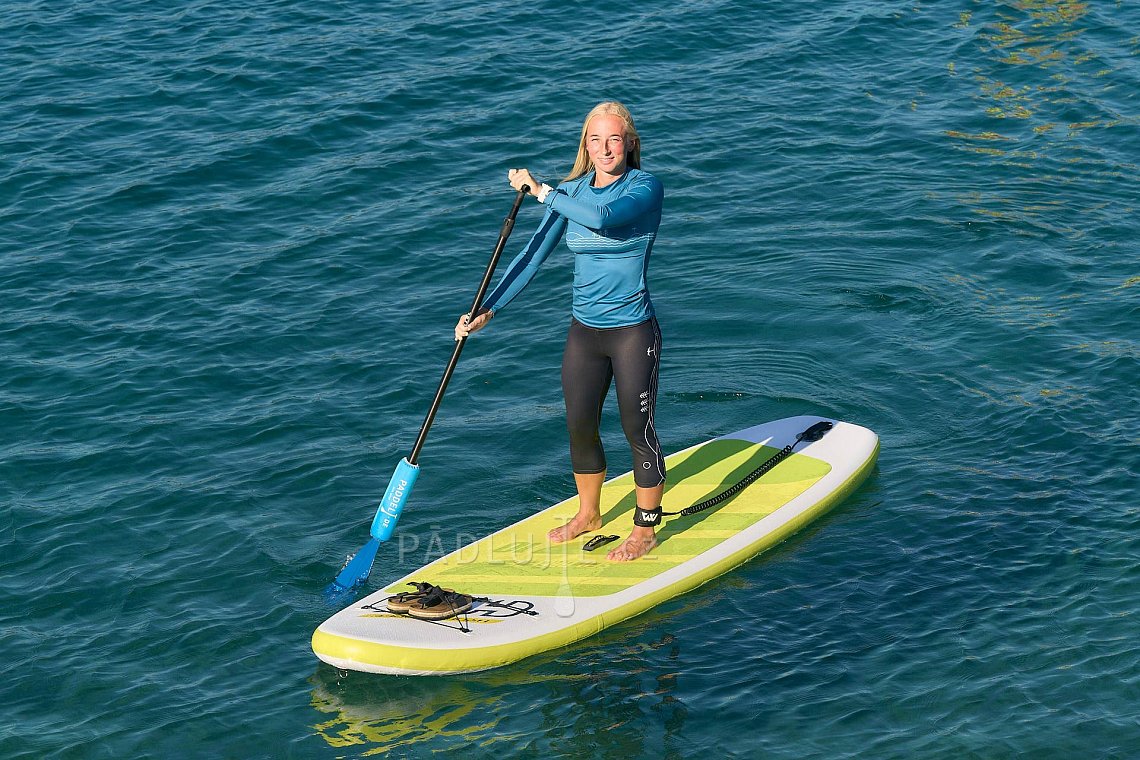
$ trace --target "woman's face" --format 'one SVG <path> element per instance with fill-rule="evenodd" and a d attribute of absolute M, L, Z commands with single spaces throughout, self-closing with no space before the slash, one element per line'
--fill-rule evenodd
<path fill-rule="evenodd" d="M 614 115 L 598 115 L 589 122 L 586 133 L 586 149 L 598 175 L 620 176 L 626 169 L 627 154 L 633 147 L 632 141 L 624 133 L 625 126 L 623 120 Z"/>

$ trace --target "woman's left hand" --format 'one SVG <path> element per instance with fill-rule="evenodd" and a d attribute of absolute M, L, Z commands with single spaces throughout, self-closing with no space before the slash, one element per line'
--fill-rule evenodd
<path fill-rule="evenodd" d="M 471 321 L 469 313 L 461 315 L 454 329 L 454 335 L 456 342 L 485 327 L 493 316 L 493 312 L 481 308 L 475 319 Z"/>
<path fill-rule="evenodd" d="M 511 185 L 518 192 L 524 185 L 528 187 L 528 193 L 536 197 L 541 183 L 537 182 L 527 169 L 508 169 L 508 178 Z"/>

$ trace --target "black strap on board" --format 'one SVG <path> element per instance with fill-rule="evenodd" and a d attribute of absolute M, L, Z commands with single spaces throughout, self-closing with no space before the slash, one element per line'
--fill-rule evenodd
<path fill-rule="evenodd" d="M 586 542 L 582 547 L 584 551 L 593 551 L 601 546 L 621 538 L 621 535 L 595 535 Z"/>
<path fill-rule="evenodd" d="M 819 440 L 834 427 L 834 423 L 824 420 L 815 423 L 796 436 L 796 440 L 782 449 L 764 462 L 740 481 L 725 491 L 709 499 L 686 508 L 678 512 L 662 512 L 666 516 L 689 516 L 711 508 L 720 504 L 736 495 L 772 469 L 789 456 L 800 442 L 814 442 Z"/>

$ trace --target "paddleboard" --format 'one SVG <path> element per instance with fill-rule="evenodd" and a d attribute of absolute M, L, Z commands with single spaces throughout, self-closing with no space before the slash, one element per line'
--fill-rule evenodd
<path fill-rule="evenodd" d="M 816 423 L 827 420 L 835 425 L 817 441 L 799 443 L 791 454 L 737 494 L 703 513 L 667 518 L 657 532 L 659 544 L 650 554 L 630 562 L 610 562 L 605 556 L 617 542 L 587 553 L 583 545 L 598 534 L 629 535 L 635 501 L 632 472 L 607 481 L 602 490 L 603 527 L 569 542 L 551 545 L 546 533 L 575 515 L 579 504 L 575 496 L 438 559 L 336 613 L 320 625 L 312 637 L 312 649 L 321 660 L 341 669 L 403 675 L 453 674 L 491 669 L 570 644 L 633 617 L 732 569 L 806 525 L 853 492 L 872 470 L 879 448 L 878 436 L 862 426 L 815 416 L 799 416 L 758 425 L 715 438 L 667 457 L 668 479 L 662 505 L 667 513 L 678 511 L 728 490 Z M 478 598 L 472 610 L 449 620 L 429 621 L 387 611 L 386 600 L 397 592 L 410 590 L 412 581 L 428 582 Z"/>

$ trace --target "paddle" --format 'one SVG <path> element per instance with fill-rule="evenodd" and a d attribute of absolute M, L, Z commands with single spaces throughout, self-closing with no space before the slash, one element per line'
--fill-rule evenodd
<path fill-rule="evenodd" d="M 398 464 L 378 508 L 370 529 L 370 538 L 360 551 L 350 558 L 331 584 L 325 590 L 326 594 L 336 595 L 360 585 L 367 579 L 381 543 L 390 538 L 419 473 L 418 458 L 466 341 L 464 337 L 457 341 L 453 353 L 440 382 L 430 409 L 422 425 L 411 454 Z M 516 216 L 529 188 L 524 185 L 518 192 L 510 212 L 502 224 L 498 240 L 470 310 L 473 319 L 478 312 L 515 221 Z"/>

